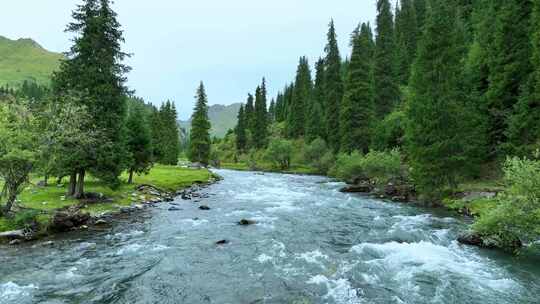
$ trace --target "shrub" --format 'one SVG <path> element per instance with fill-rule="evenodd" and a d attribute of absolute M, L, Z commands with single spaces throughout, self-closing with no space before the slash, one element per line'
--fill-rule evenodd
<path fill-rule="evenodd" d="M 288 140 L 278 139 L 272 139 L 265 153 L 265 159 L 271 162 L 282 170 L 288 169 L 290 166 L 291 159 L 293 151 L 293 147 L 292 142 Z"/>
<path fill-rule="evenodd" d="M 304 157 L 306 161 L 311 166 L 316 169 L 318 173 L 323 174 L 327 173 L 332 166 L 334 161 L 334 155 L 330 152 L 326 143 L 323 139 L 317 138 L 310 144 L 306 146 L 304 153 Z"/>
<path fill-rule="evenodd" d="M 507 184 L 505 191 L 494 199 L 497 207 L 488 212 L 477 221 L 473 226 L 473 230 L 484 237 L 493 241 L 496 246 L 513 249 L 517 240 L 525 242 L 537 240 L 540 236 L 540 161 L 514 157 L 515 158 L 508 158 L 504 166 L 505 181 Z"/>
<path fill-rule="evenodd" d="M 32 227 L 34 225 L 38 222 L 37 218 L 40 213 L 39 211 L 35 210 L 24 210 L 26 211 L 22 211 L 15 214 L 14 219 L 15 226 L 19 229 Z"/>
<path fill-rule="evenodd" d="M 369 179 L 379 184 L 386 183 L 391 180 L 397 178 L 404 178 L 401 161 L 401 156 L 399 150 L 395 149 L 387 152 L 371 151 L 365 155 L 355 152 L 349 155 L 345 154 L 338 155 L 336 163 L 330 174 L 346 181 L 352 181 L 359 178 L 362 179 Z"/>

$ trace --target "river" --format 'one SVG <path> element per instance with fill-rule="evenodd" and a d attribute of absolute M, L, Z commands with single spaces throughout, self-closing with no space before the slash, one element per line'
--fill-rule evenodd
<path fill-rule="evenodd" d="M 338 191 L 342 184 L 323 177 L 252 173 L 218 170 L 224 180 L 204 190 L 208 195 L 199 202 L 176 200 L 182 211 L 169 211 L 169 204 L 165 203 L 119 221 L 112 226 L 100 230 L 77 232 L 55 237 L 52 245 L 45 240 L 16 247 L 0 247 L 0 304 L 46 303 L 247 303 L 412 303 L 540 303 L 540 262 L 531 258 L 510 256 L 503 253 L 459 245 L 454 239 L 466 226 L 462 219 L 432 210 L 377 200 L 354 194 L 345 194 Z M 240 226 L 235 223 L 243 218 L 257 220 L 257 225 Z M 201 203 L 212 208 L 208 211 L 198 210 Z M 227 245 L 215 245 L 221 239 L 229 240 Z"/>

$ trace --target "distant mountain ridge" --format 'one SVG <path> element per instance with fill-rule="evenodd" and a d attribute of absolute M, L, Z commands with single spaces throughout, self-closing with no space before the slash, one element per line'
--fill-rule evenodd
<path fill-rule="evenodd" d="M 60 61 L 63 57 L 63 54 L 48 51 L 35 41 L 28 38 L 13 40 L 0 36 L 0 86 L 8 85 L 11 86 L 17 86 L 26 80 L 33 81 L 42 85 L 49 85 L 51 74 L 59 67 Z"/>
<path fill-rule="evenodd" d="M 237 122 L 237 115 L 240 108 L 241 103 L 236 103 L 229 105 L 222 105 L 218 104 L 209 106 L 208 114 L 212 127 L 211 132 L 211 136 L 215 136 L 220 138 L 224 137 L 228 130 L 232 129 L 236 126 Z M 191 128 L 191 120 L 185 121 L 179 121 L 179 125 L 187 131 Z"/>

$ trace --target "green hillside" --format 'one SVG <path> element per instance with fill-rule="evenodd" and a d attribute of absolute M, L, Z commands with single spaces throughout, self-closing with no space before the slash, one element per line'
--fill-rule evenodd
<path fill-rule="evenodd" d="M 6 85 L 15 86 L 26 80 L 32 80 L 40 84 L 45 85 L 49 83 L 51 74 L 59 65 L 59 61 L 62 57 L 62 54 L 47 51 L 37 43 L 30 39 L 23 39 L 13 40 L 0 36 L 0 86 Z"/>
<path fill-rule="evenodd" d="M 238 112 L 241 104 L 239 103 L 235 103 L 230 105 L 210 105 L 208 113 L 209 117 L 212 127 L 211 132 L 211 136 L 216 136 L 222 139 L 229 129 L 233 129 L 236 125 Z M 189 121 L 179 121 L 179 125 L 186 130 L 190 129 L 191 122 Z"/>

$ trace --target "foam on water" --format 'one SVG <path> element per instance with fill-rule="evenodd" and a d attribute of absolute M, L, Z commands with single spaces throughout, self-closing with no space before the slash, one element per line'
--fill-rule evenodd
<path fill-rule="evenodd" d="M 470 280 L 462 282 L 470 284 L 472 288 L 487 288 L 497 290 L 516 288 L 520 288 L 519 284 L 512 280 L 507 278 L 508 274 L 499 268 L 493 266 L 489 260 L 480 257 L 472 252 L 465 252 L 456 244 L 446 247 L 422 241 L 415 243 L 401 243 L 393 242 L 381 244 L 363 243 L 352 247 L 351 252 L 361 255 L 364 263 L 373 266 L 380 276 L 388 276 L 395 281 L 400 283 L 404 291 L 409 290 L 418 291 L 420 287 L 414 284 L 414 277 L 425 274 L 435 274 L 442 282 L 454 275 L 466 276 Z"/>
<path fill-rule="evenodd" d="M 139 244 L 135 243 L 124 246 L 115 253 L 118 255 L 122 255 L 131 253 L 135 253 L 139 251 L 143 246 Z"/>
<path fill-rule="evenodd" d="M 336 302 L 342 304 L 354 304 L 363 303 L 361 296 L 361 292 L 353 288 L 348 280 L 343 278 L 331 279 L 323 275 L 318 274 L 309 279 L 306 283 L 308 284 L 325 285 L 328 293 L 324 297 L 324 299 L 332 298 Z"/>
<path fill-rule="evenodd" d="M 9 303 L 16 303 L 21 300 L 21 298 L 27 297 L 31 295 L 32 291 L 38 289 L 37 285 L 31 284 L 24 286 L 19 285 L 11 281 L 0 285 L 0 304 Z"/>
<path fill-rule="evenodd" d="M 318 265 L 322 268 L 325 268 L 323 260 L 324 261 L 325 261 L 329 259 L 329 257 L 318 250 L 314 250 L 316 251 L 307 252 L 300 254 L 296 256 L 296 259 L 302 259 L 309 263 Z"/>
<path fill-rule="evenodd" d="M 259 255 L 256 259 L 258 262 L 262 264 L 270 261 L 273 260 L 273 257 L 270 256 L 263 253 L 264 254 Z"/>
<path fill-rule="evenodd" d="M 206 224 L 210 221 L 204 219 L 200 219 L 196 220 L 192 219 L 184 219 L 180 221 L 183 223 L 188 224 L 193 227 L 196 227 L 205 224 Z"/>

